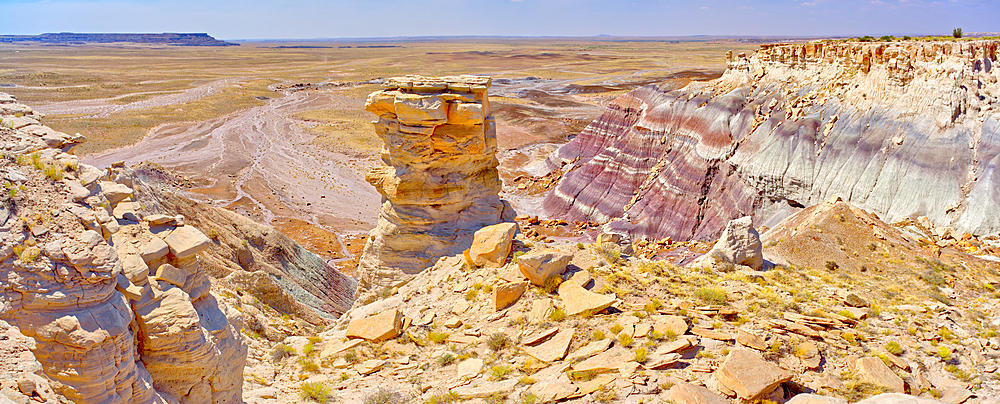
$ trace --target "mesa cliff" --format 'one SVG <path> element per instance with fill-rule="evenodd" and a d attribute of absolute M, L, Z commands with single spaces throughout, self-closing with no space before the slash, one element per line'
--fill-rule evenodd
<path fill-rule="evenodd" d="M 34 340 L 32 351 L 56 392 L 77 403 L 240 403 L 247 347 L 240 332 L 243 321 L 241 313 L 219 304 L 199 255 L 213 243 L 206 235 L 177 215 L 151 214 L 131 198 L 137 185 L 119 166 L 105 171 L 78 162 L 78 157 L 64 152 L 85 139 L 57 132 L 39 123 L 41 116 L 6 94 L 0 94 L 3 117 L 0 129 L 0 170 L 5 191 L 0 198 L 0 317 Z"/>
<path fill-rule="evenodd" d="M 765 45 L 750 55 L 728 55 L 728 71 L 718 80 L 691 84 L 677 91 L 662 91 L 656 84 L 639 88 L 614 100 L 605 113 L 549 158 L 550 170 L 562 169 L 565 176 L 545 201 L 545 212 L 551 216 L 584 221 L 610 222 L 608 230 L 657 238 L 710 239 L 718 235 L 730 219 L 751 215 L 754 222 L 770 226 L 801 208 L 838 196 L 891 222 L 926 216 L 932 224 L 978 235 L 992 235 L 1000 232 L 1000 171 L 1000 120 L 996 63 L 999 41 L 984 40 L 963 42 L 903 42 L 881 43 L 831 42 L 785 45 Z"/>
<path fill-rule="evenodd" d="M 471 246 L 474 232 L 482 227 L 513 218 L 513 211 L 498 195 L 501 185 L 497 170 L 495 121 L 491 115 L 487 91 L 491 81 L 488 77 L 468 76 L 432 78 L 416 76 L 387 79 L 382 90 L 371 94 L 364 108 L 379 117 L 375 125 L 376 134 L 384 141 L 381 157 L 385 165 L 374 168 L 366 175 L 366 180 L 376 187 L 383 200 L 377 227 L 371 231 L 359 264 L 359 294 L 376 287 L 395 286 L 411 275 L 430 267 L 441 257 L 459 253 Z"/>

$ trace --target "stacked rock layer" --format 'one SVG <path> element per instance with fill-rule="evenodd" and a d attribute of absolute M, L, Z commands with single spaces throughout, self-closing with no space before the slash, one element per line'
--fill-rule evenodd
<path fill-rule="evenodd" d="M 33 352 L 58 392 L 79 403 L 241 403 L 242 375 L 247 349 L 239 332 L 243 320 L 238 312 L 220 307 L 209 290 L 210 281 L 199 264 L 198 254 L 212 243 L 203 233 L 174 216 L 145 214 L 142 205 L 131 201 L 132 182 L 122 180 L 121 166 L 105 171 L 78 162 L 77 157 L 63 152 L 83 138 L 61 134 L 37 123 L 38 116 L 6 94 L 0 94 L 0 110 L 5 114 L 0 132 L 0 181 L 6 190 L 0 197 L 0 317 L 37 342 Z"/>
<path fill-rule="evenodd" d="M 718 235 L 730 219 L 750 215 L 756 223 L 770 225 L 798 209 L 839 196 L 890 221 L 927 216 L 932 223 L 979 235 L 1000 233 L 1000 120 L 996 63 L 999 42 L 983 40 L 963 42 L 819 43 L 763 46 L 751 55 L 728 55 L 728 71 L 719 79 L 667 92 L 654 85 L 639 88 L 613 101 L 605 113 L 549 159 L 552 170 L 561 167 L 567 174 L 545 201 L 547 214 L 578 220 L 610 221 L 609 230 L 654 237 L 710 239 Z"/>
<path fill-rule="evenodd" d="M 431 266 L 439 257 L 452 255 L 470 247 L 475 230 L 501 221 L 503 216 L 512 216 L 510 209 L 498 196 L 501 186 L 497 171 L 495 122 L 491 115 L 487 92 L 490 82 L 488 77 L 467 76 L 434 78 L 409 76 L 386 80 L 382 90 L 371 94 L 365 108 L 379 117 L 374 129 L 385 144 L 381 156 L 385 165 L 372 169 L 365 178 L 382 194 L 383 202 L 377 227 L 371 232 L 359 265 L 359 293 L 377 286 L 389 286 L 403 281 L 407 274 L 413 274 Z"/>

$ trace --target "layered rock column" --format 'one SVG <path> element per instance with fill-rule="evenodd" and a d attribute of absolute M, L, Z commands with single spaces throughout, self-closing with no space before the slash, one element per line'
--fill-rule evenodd
<path fill-rule="evenodd" d="M 487 92 L 490 82 L 489 77 L 467 76 L 432 78 L 415 76 L 388 79 L 383 85 L 384 90 L 370 94 L 365 108 L 379 117 L 374 129 L 385 144 L 381 157 L 385 165 L 372 169 L 365 178 L 384 196 L 378 226 L 371 232 L 359 265 L 359 302 L 364 303 L 364 295 L 377 287 L 392 286 L 405 281 L 408 274 L 415 274 L 432 265 L 439 257 L 457 254 L 470 247 L 475 230 L 513 217 L 513 211 L 498 196 L 501 186 L 497 171 L 495 123 L 491 115 Z"/>

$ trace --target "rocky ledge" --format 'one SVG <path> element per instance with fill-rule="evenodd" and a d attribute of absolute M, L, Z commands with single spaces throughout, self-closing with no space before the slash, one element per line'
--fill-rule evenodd
<path fill-rule="evenodd" d="M 198 255 L 213 243 L 205 234 L 185 222 L 183 216 L 151 214 L 132 198 L 135 184 L 120 165 L 105 171 L 80 163 L 76 156 L 63 152 L 84 139 L 51 130 L 38 122 L 40 116 L 8 95 L 0 94 L 3 125 L 0 129 L 0 181 L 5 189 L 0 199 L 0 318 L 31 338 L 30 348 L 54 393 L 79 403 L 241 403 L 242 373 L 247 351 L 241 332 L 242 314 L 218 303 Z M 35 397 L 43 388 L 18 386 L 20 393 Z M 35 383 L 28 373 L 23 379 Z"/>
<path fill-rule="evenodd" d="M 718 235 L 730 219 L 751 215 L 755 224 L 771 225 L 799 209 L 838 196 L 891 222 L 924 216 L 934 225 L 977 235 L 1000 234 L 1000 198 L 995 191 L 1000 185 L 1000 109 L 996 41 L 981 40 L 964 42 L 904 42 L 882 43 L 828 42 L 788 45 L 765 45 L 751 55 L 730 55 L 726 73 L 718 80 L 691 84 L 677 91 L 662 91 L 656 84 L 639 88 L 613 101 L 606 112 L 550 158 L 550 168 L 566 173 L 556 189 L 545 200 L 546 213 L 569 220 L 611 222 L 610 230 L 637 236 L 710 239 Z"/>

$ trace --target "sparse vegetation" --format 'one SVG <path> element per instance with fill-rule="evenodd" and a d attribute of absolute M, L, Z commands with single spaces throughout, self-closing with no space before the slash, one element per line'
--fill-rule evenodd
<path fill-rule="evenodd" d="M 952 33 L 952 37 L 957 39 L 963 37 L 963 29 L 961 28 L 954 28 Z"/>
<path fill-rule="evenodd" d="M 549 317 L 550 320 L 555 322 L 559 322 L 565 319 L 566 315 L 565 311 L 561 308 L 555 308 L 552 312 Z"/>
<path fill-rule="evenodd" d="M 447 333 L 437 331 L 433 331 L 428 334 L 428 339 L 433 342 L 437 344 L 442 344 L 446 341 L 449 336 Z"/>
<path fill-rule="evenodd" d="M 513 370 L 512 366 L 504 365 L 495 365 L 490 368 L 489 375 L 489 380 L 499 381 L 500 380 L 504 380 Z"/>
<path fill-rule="evenodd" d="M 437 358 L 436 362 L 440 367 L 444 367 L 449 365 L 455 362 L 456 358 L 452 353 L 446 353 L 441 356 Z"/>
<path fill-rule="evenodd" d="M 277 362 L 289 357 L 295 356 L 296 354 L 295 350 L 292 347 L 282 343 L 277 345 L 272 351 L 271 356 L 272 361 Z"/>
<path fill-rule="evenodd" d="M 363 404 L 406 404 L 409 400 L 400 392 L 395 390 L 379 387 L 377 389 L 364 397 Z"/>
<path fill-rule="evenodd" d="M 711 305 L 726 305 L 728 302 L 728 297 L 725 291 L 719 288 L 711 287 L 703 287 L 695 290 L 695 296 L 700 299 L 703 303 Z"/>
<path fill-rule="evenodd" d="M 317 402 L 320 403 L 327 403 L 331 397 L 331 389 L 323 383 L 313 382 L 308 382 L 300 384 L 300 398 L 304 400 Z"/>
<path fill-rule="evenodd" d="M 512 346 L 513 344 L 509 336 L 501 332 L 497 332 L 490 335 L 487 339 L 487 344 L 490 349 L 495 352 L 501 351 Z"/>

